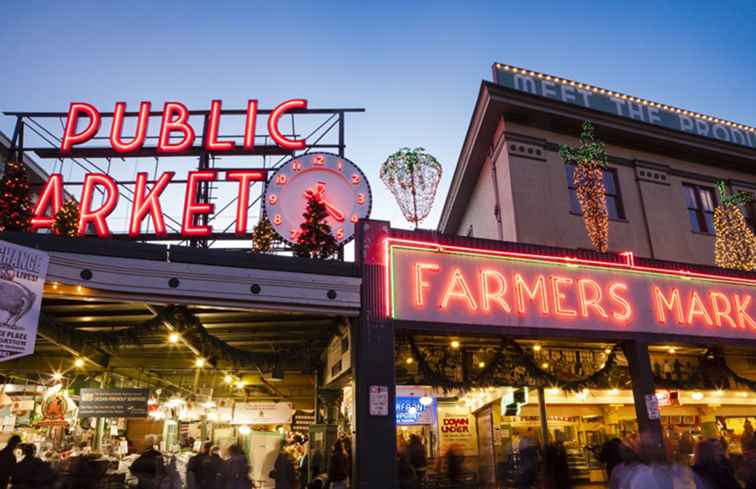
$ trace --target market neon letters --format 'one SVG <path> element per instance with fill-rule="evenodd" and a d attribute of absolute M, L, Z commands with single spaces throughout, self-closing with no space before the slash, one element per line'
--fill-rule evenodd
<path fill-rule="evenodd" d="M 190 122 L 190 116 L 203 114 L 191 113 L 183 103 L 176 101 L 165 102 L 162 114 L 150 112 L 152 104 L 148 101 L 140 102 L 135 133 L 130 141 L 125 141 L 122 133 L 127 109 L 125 102 L 117 102 L 114 107 L 112 122 L 108 139 L 112 148 L 119 153 L 128 154 L 140 150 L 144 145 L 151 117 L 161 116 L 158 136 L 157 153 L 166 155 L 183 153 L 192 147 L 197 133 Z M 61 155 L 71 154 L 75 146 L 83 144 L 93 139 L 99 131 L 103 116 L 94 105 L 83 102 L 74 102 L 70 104 L 60 148 Z M 292 111 L 307 109 L 307 99 L 290 99 L 279 104 L 270 112 L 267 122 L 270 137 L 280 147 L 290 151 L 303 149 L 306 143 L 306 139 L 293 139 L 284 135 L 279 126 L 282 117 Z M 210 109 L 207 113 L 207 126 L 203 136 L 203 147 L 208 151 L 231 151 L 237 146 L 233 140 L 219 140 L 219 133 L 222 111 L 222 101 L 216 99 L 211 102 Z M 245 127 L 242 146 L 246 150 L 252 150 L 255 145 L 255 132 L 258 113 L 258 100 L 249 100 L 247 104 Z"/>
<path fill-rule="evenodd" d="M 490 326 L 600 330 L 606 329 L 627 332 L 654 332 L 666 334 L 692 334 L 704 336 L 756 337 L 756 310 L 752 306 L 752 296 L 756 286 L 756 280 L 710 275 L 696 280 L 691 272 L 652 268 L 638 264 L 629 256 L 624 263 L 583 260 L 575 258 L 546 256 L 483 250 L 477 253 L 468 248 L 432 243 L 413 245 L 414 241 L 395 238 L 400 244 L 393 246 L 391 238 L 387 240 L 386 263 L 387 314 L 395 320 L 413 320 L 428 323 L 478 324 Z"/>

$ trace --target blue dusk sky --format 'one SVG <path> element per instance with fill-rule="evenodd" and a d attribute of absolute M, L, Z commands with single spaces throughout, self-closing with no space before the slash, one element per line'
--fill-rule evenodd
<path fill-rule="evenodd" d="M 151 100 L 158 109 L 165 100 L 180 100 L 193 109 L 207 109 L 212 98 L 222 98 L 225 108 L 242 108 L 248 98 L 256 98 L 267 109 L 288 98 L 308 98 L 311 107 L 364 107 L 367 112 L 347 117 L 347 156 L 363 168 L 371 182 L 374 195 L 373 217 L 406 226 L 397 206 L 377 176 L 380 165 L 390 153 L 403 146 L 423 146 L 440 160 L 445 171 L 433 212 L 422 227 L 435 227 L 482 79 L 490 80 L 492 62 L 509 63 L 756 126 L 756 4 L 753 0 L 708 2 L 675 1 L 517 2 L 510 1 L 396 2 L 121 1 L 67 1 L 5 0 L 0 18 L 3 71 L 0 83 L 0 110 L 66 111 L 70 101 L 89 101 L 105 112 L 111 110 L 115 101 L 125 100 L 132 109 L 142 100 Z M 14 119 L 1 116 L 0 130 L 11 135 Z M 65 169 L 64 176 L 76 178 L 78 169 Z M 121 175 L 133 175 L 134 169 L 119 169 Z M 49 171 L 55 162 L 44 162 L 43 167 Z M 141 162 L 144 168 L 152 168 L 153 162 Z"/>

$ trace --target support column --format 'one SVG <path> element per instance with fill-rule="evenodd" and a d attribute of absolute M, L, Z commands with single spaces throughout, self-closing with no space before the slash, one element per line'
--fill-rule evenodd
<path fill-rule="evenodd" d="M 382 221 L 363 221 L 358 227 L 356 258 L 361 270 L 362 282 L 361 294 L 362 308 L 359 320 L 352 323 L 352 367 L 355 410 L 355 430 L 353 454 L 353 488 L 366 489 L 393 489 L 398 487 L 396 460 L 395 393 L 396 388 L 394 356 L 394 323 L 386 317 L 383 307 L 384 238 L 388 237 L 389 224 Z M 379 402 L 380 394 L 386 392 L 385 402 Z M 371 415 L 371 389 L 373 393 L 373 407 Z"/>
<path fill-rule="evenodd" d="M 654 456 L 657 451 L 663 451 L 663 444 L 661 423 L 659 419 L 650 419 L 647 405 L 646 396 L 655 396 L 655 381 L 647 343 L 642 341 L 629 341 L 623 344 L 623 350 L 628 362 L 632 381 L 634 403 L 641 441 L 641 447 L 645 450 L 650 450 L 649 456 Z"/>
<path fill-rule="evenodd" d="M 539 405 L 539 412 L 540 424 L 542 435 L 542 441 L 544 448 L 549 442 L 548 422 L 546 407 L 545 390 L 543 386 L 539 386 L 537 390 L 538 391 Z"/>

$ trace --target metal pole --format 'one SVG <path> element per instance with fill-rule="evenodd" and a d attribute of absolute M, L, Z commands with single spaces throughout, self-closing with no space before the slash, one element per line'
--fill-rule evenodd
<path fill-rule="evenodd" d="M 546 408 L 545 390 L 543 386 L 538 387 L 539 411 L 540 424 L 544 447 L 549 441 L 549 437 Z"/>
<path fill-rule="evenodd" d="M 102 449 L 102 443 L 104 434 L 105 418 L 99 416 L 96 421 L 96 428 L 93 446 L 93 449 L 98 451 Z M 109 382 L 110 373 L 110 369 L 107 369 L 102 375 L 100 385 L 100 389 L 105 389 Z"/>

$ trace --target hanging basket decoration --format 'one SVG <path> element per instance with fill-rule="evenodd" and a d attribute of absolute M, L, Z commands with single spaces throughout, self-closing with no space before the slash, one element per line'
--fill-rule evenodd
<path fill-rule="evenodd" d="M 574 148 L 566 145 L 560 146 L 560 155 L 565 163 L 574 162 L 576 166 L 574 174 L 574 183 L 586 230 L 590 240 L 595 249 L 605 253 L 608 249 L 608 211 L 606 203 L 604 180 L 604 170 L 607 166 L 608 158 L 604 144 L 594 138 L 594 131 L 593 124 L 589 121 L 584 121 L 580 138 L 580 145 Z"/>
<path fill-rule="evenodd" d="M 388 157 L 381 167 L 379 176 L 391 192 L 396 200 L 405 218 L 416 227 L 429 215 L 436 195 L 437 188 L 442 176 L 443 170 L 441 164 L 431 155 L 425 152 L 423 148 L 403 148 Z"/>
<path fill-rule="evenodd" d="M 714 218 L 715 240 L 715 263 L 720 267 L 739 270 L 750 271 L 756 269 L 756 237 L 747 224 L 739 206 L 750 203 L 752 199 L 750 195 L 743 192 L 738 192 L 728 195 L 724 182 L 719 182 L 718 187 L 720 198 L 720 205 L 715 209 Z"/>

